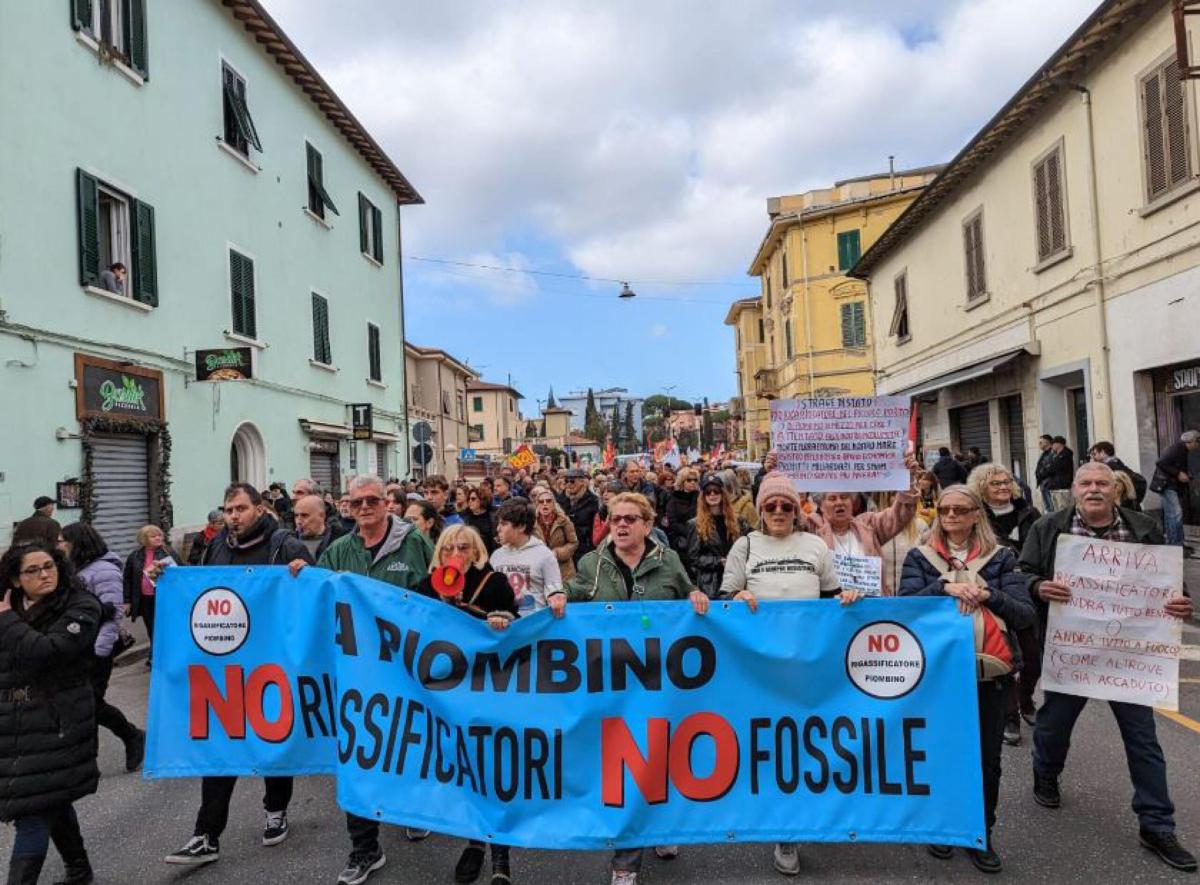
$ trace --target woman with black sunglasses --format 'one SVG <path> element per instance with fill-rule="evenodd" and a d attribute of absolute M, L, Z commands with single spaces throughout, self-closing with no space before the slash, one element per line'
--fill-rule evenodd
<path fill-rule="evenodd" d="M 96 791 L 99 778 L 94 697 L 88 669 L 101 618 L 101 603 L 80 585 L 64 552 L 37 544 L 10 547 L 0 563 L 0 821 L 14 821 L 16 829 L 7 882 L 36 884 L 52 839 L 66 866 L 65 883 L 91 883 L 93 876 L 73 802 Z"/>

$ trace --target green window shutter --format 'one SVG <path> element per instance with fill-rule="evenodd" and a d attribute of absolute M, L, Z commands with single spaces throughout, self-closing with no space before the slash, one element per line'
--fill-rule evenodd
<path fill-rule="evenodd" d="M 241 259 L 242 263 L 242 285 L 245 321 L 247 330 L 245 334 L 252 338 L 257 338 L 254 277 L 254 265 L 252 260 L 243 256 Z"/>
<path fill-rule="evenodd" d="M 307 171 L 309 187 L 309 209 L 324 218 L 324 208 L 328 208 L 334 215 L 341 215 L 323 185 L 323 157 L 311 144 L 306 143 L 307 163 Z"/>
<path fill-rule="evenodd" d="M 233 331 L 251 338 L 257 338 L 256 329 L 253 262 L 247 257 L 230 251 L 230 267 L 232 298 Z"/>
<path fill-rule="evenodd" d="M 373 256 L 381 265 L 383 261 L 382 213 L 379 208 L 372 206 L 373 222 L 373 231 L 374 237 L 372 245 Z"/>
<path fill-rule="evenodd" d="M 97 180 L 80 169 L 77 173 L 77 206 L 79 251 L 80 285 L 98 285 L 100 271 L 99 224 L 99 210 Z"/>
<path fill-rule="evenodd" d="M 855 302 L 852 306 L 852 312 L 853 338 L 855 347 L 864 347 L 866 343 L 865 318 L 865 306 L 863 302 Z"/>
<path fill-rule="evenodd" d="M 853 338 L 853 314 L 852 305 L 844 302 L 840 307 L 841 331 L 842 347 L 847 348 L 852 346 Z"/>
<path fill-rule="evenodd" d="M 126 39 L 126 45 L 131 67 L 144 77 L 148 78 L 148 50 L 146 20 L 146 9 L 145 0 L 127 0 L 125 21 Z"/>
<path fill-rule="evenodd" d="M 380 345 L 379 328 L 373 324 L 368 323 L 368 345 L 369 367 L 369 379 L 376 381 L 382 381 Z"/>
<path fill-rule="evenodd" d="M 861 254 L 861 239 L 859 229 L 840 233 L 837 238 L 838 252 L 838 265 L 839 271 L 847 271 L 857 263 Z"/>
<path fill-rule="evenodd" d="M 312 299 L 314 346 L 314 359 L 319 362 L 331 365 L 332 361 L 329 330 L 328 303 L 325 298 L 313 292 Z"/>
<path fill-rule="evenodd" d="M 92 0 L 71 0 L 72 25 L 75 30 L 79 30 L 90 31 L 92 27 L 93 15 Z"/>
<path fill-rule="evenodd" d="M 358 195 L 358 200 L 360 231 L 360 251 L 365 254 L 369 254 L 368 229 L 368 216 L 370 205 L 364 195 L 360 192 Z"/>
<path fill-rule="evenodd" d="M 153 206 L 134 199 L 131 215 L 134 228 L 132 238 L 132 283 L 131 290 L 134 300 L 153 306 L 158 306 L 158 294 L 156 268 L 155 216 Z"/>

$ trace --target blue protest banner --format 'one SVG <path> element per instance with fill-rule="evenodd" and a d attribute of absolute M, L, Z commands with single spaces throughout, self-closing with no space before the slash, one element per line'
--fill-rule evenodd
<path fill-rule="evenodd" d="M 306 569 L 297 582 L 272 570 L 178 569 L 160 593 L 160 634 L 187 629 L 194 639 L 156 653 L 170 662 L 152 693 L 150 775 L 337 771 L 338 801 L 355 814 L 513 846 L 589 849 L 657 844 L 739 841 L 934 842 L 978 847 L 983 844 L 982 788 L 971 624 L 948 599 L 871 599 L 846 607 L 831 601 L 766 603 L 754 614 L 742 604 L 716 604 L 707 616 L 696 615 L 687 603 L 570 604 L 562 620 L 540 612 L 499 633 L 445 604 L 360 577 Z M 198 628 L 193 614 L 217 585 L 233 589 L 246 606 L 249 627 L 238 649 L 218 658 L 205 636 L 226 636 L 227 622 Z M 239 683 L 219 676 L 232 662 L 247 670 L 240 706 L 219 690 Z M 264 691 L 249 688 L 257 669 L 274 664 L 284 672 Z M 300 688 L 331 672 L 337 675 L 332 693 Z M 305 623 L 314 637 L 299 641 Z M 223 743 L 221 729 L 238 733 Z"/>

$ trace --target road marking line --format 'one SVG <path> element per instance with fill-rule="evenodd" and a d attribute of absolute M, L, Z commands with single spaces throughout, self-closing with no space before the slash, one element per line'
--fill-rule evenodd
<path fill-rule="evenodd" d="M 1156 712 L 1182 726 L 1200 734 L 1200 723 L 1193 719 L 1177 712 L 1159 709 L 1156 708 Z"/>

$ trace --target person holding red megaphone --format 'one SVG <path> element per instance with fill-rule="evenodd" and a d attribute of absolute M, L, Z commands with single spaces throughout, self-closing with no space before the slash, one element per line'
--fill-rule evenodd
<path fill-rule="evenodd" d="M 433 555 L 430 573 L 419 585 L 418 592 L 426 596 L 444 601 L 470 616 L 484 620 L 494 630 L 505 630 L 518 614 L 516 600 L 507 578 L 492 569 L 483 539 L 475 529 L 465 524 L 454 524 L 446 527 L 438 539 Z M 471 840 L 454 868 L 455 881 L 459 883 L 473 883 L 480 874 L 485 854 L 485 843 Z M 493 874 L 491 882 L 496 885 L 512 883 L 508 846 L 491 844 Z"/>

